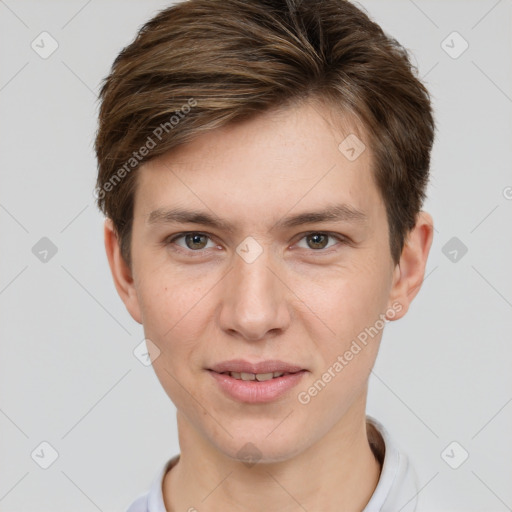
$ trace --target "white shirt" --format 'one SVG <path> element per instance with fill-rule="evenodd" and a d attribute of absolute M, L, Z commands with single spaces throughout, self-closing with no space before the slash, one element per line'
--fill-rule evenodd
<path fill-rule="evenodd" d="M 372 425 L 382 438 L 369 434 L 369 439 L 372 449 L 382 465 L 379 481 L 370 500 L 362 512 L 415 512 L 417 504 L 417 496 L 419 487 L 414 469 L 410 464 L 407 455 L 398 449 L 387 431 L 381 423 L 371 416 L 367 416 L 367 421 L 370 425 L 370 430 Z M 137 498 L 125 512 L 167 512 L 164 505 L 162 490 L 163 479 L 167 471 L 179 460 L 179 454 L 169 460 L 164 466 L 153 481 L 149 490 Z M 384 461 L 381 460 L 384 453 Z"/>

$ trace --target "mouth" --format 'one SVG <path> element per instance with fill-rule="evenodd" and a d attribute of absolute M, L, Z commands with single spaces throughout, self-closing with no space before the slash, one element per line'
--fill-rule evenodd
<path fill-rule="evenodd" d="M 308 370 L 299 366 L 276 360 L 272 360 L 256 363 L 252 363 L 242 360 L 230 360 L 214 366 L 208 370 L 225 396 L 237 401 L 246 403 L 259 404 L 273 401 L 283 396 L 299 383 Z"/>

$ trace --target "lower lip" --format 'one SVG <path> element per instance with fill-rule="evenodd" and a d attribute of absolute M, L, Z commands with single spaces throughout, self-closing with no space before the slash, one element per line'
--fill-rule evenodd
<path fill-rule="evenodd" d="M 231 398 L 246 403 L 266 403 L 281 397 L 298 384 L 306 372 L 305 370 L 295 373 L 286 375 L 261 382 L 256 380 L 250 381 L 245 381 L 234 378 L 227 374 L 219 374 L 209 369 L 209 372 L 219 385 L 222 391 Z"/>

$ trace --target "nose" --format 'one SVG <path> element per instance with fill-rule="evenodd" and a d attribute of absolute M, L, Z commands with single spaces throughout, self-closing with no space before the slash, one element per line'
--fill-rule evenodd
<path fill-rule="evenodd" d="M 276 265 L 272 265 L 271 256 L 268 251 L 263 251 L 255 261 L 249 262 L 245 260 L 237 254 L 234 255 L 233 269 L 227 275 L 223 283 L 221 311 L 219 320 L 222 329 L 233 336 L 252 341 L 262 340 L 279 335 L 289 327 L 291 318 L 288 297 L 289 292 L 284 279 Z"/>

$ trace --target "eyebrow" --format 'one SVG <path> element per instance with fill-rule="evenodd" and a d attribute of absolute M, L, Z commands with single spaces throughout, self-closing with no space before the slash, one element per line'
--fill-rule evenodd
<path fill-rule="evenodd" d="M 285 217 L 276 222 L 270 230 L 291 228 L 307 224 L 325 222 L 329 221 L 334 222 L 346 222 L 361 223 L 366 221 L 367 217 L 364 212 L 346 204 L 338 204 L 329 206 L 319 211 L 309 211 Z M 228 221 L 208 212 L 204 211 L 191 210 L 177 207 L 178 208 L 166 209 L 158 208 L 150 213 L 147 218 L 147 225 L 174 223 L 186 223 L 202 225 L 232 233 L 235 231 L 235 225 Z"/>

